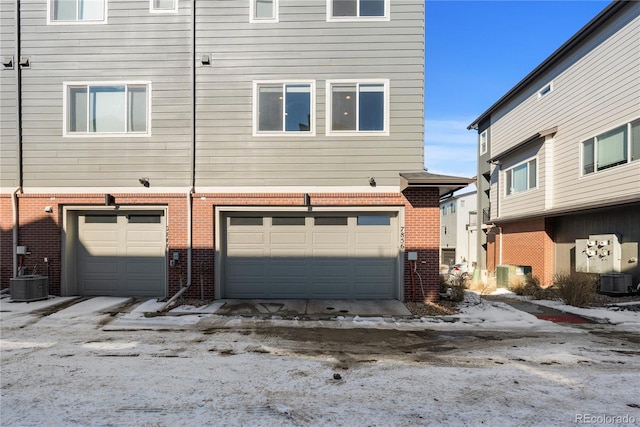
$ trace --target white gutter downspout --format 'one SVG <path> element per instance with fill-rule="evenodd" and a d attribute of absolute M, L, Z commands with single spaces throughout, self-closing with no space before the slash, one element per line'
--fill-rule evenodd
<path fill-rule="evenodd" d="M 13 278 L 17 277 L 18 273 L 18 257 L 17 253 L 19 224 L 18 223 L 18 199 L 17 195 L 20 190 L 19 186 L 12 194 L 12 220 L 13 226 L 12 230 L 13 240 Z"/>
<path fill-rule="evenodd" d="M 195 192 L 195 160 L 196 126 L 195 122 L 196 116 L 196 42 L 195 34 L 196 28 L 196 6 L 194 0 L 191 7 L 191 42 L 192 46 L 191 75 L 192 79 L 191 118 L 192 122 L 191 137 L 191 141 L 190 188 L 187 194 L 187 283 L 170 299 L 156 312 L 163 312 L 172 304 L 191 286 L 192 280 L 192 248 L 193 244 L 192 227 L 193 214 L 192 197 Z"/>
<path fill-rule="evenodd" d="M 503 261 L 502 257 L 503 251 L 503 239 L 502 228 L 501 226 L 497 226 L 495 227 L 500 229 L 500 233 L 499 254 L 499 265 L 502 265 Z"/>
<path fill-rule="evenodd" d="M 15 11 L 14 15 L 15 25 L 15 58 L 14 62 L 16 83 L 16 126 L 17 142 L 16 146 L 17 150 L 17 181 L 18 186 L 12 194 L 12 217 L 13 227 L 12 231 L 13 247 L 13 277 L 17 277 L 18 273 L 18 261 L 17 248 L 19 241 L 19 216 L 18 193 L 22 193 L 23 185 L 23 163 L 22 132 L 22 105 L 21 95 L 22 97 L 20 54 L 21 54 L 21 42 L 20 1 L 15 1 Z"/>

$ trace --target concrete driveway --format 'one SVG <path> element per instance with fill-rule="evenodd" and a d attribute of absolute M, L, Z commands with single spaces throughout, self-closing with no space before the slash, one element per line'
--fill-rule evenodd
<path fill-rule="evenodd" d="M 405 305 L 397 300 L 312 300 L 300 299 L 296 300 L 232 299 L 223 299 L 215 302 L 224 304 L 216 310 L 214 314 L 226 315 L 280 316 L 284 318 L 297 317 L 321 318 L 341 316 L 346 317 L 403 317 L 412 315 Z"/>

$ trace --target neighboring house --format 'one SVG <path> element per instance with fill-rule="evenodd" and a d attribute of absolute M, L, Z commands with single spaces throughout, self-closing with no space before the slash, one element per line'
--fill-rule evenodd
<path fill-rule="evenodd" d="M 467 185 L 470 179 L 433 175 L 423 171 L 424 0 L 237 0 L 213 1 L 162 0 L 27 0 L 0 3 L 2 99 L 0 193 L 2 240 L 1 287 L 21 271 L 48 274 L 51 293 L 61 295 L 169 296 L 188 285 L 187 296 L 209 298 L 411 298 L 409 252 L 415 252 L 427 299 L 438 297 L 438 198 Z"/>
<path fill-rule="evenodd" d="M 479 137 L 478 174 L 478 211 L 483 213 L 479 243 L 479 267 L 494 272 L 497 264 L 528 265 L 543 284 L 551 284 L 554 274 L 581 271 L 597 273 L 623 273 L 631 276 L 634 284 L 640 282 L 638 247 L 640 240 L 640 55 L 640 1 L 614 1 L 598 15 L 472 123 L 468 129 L 477 129 Z"/>
<path fill-rule="evenodd" d="M 461 263 L 467 263 L 470 272 L 477 262 L 477 246 L 476 242 L 477 238 L 477 196 L 476 191 L 455 195 L 441 200 L 440 205 L 441 216 L 440 217 L 440 232 L 441 264 L 450 265 Z"/>

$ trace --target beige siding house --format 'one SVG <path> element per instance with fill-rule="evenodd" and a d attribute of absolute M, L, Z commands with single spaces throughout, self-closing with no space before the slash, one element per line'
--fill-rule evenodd
<path fill-rule="evenodd" d="M 491 212 L 484 220 L 485 235 L 479 244 L 487 254 L 482 267 L 492 271 L 499 264 L 529 265 L 544 283 L 549 283 L 554 273 L 583 271 L 582 262 L 585 252 L 581 240 L 605 234 L 622 246 L 615 257 L 602 250 L 596 257 L 609 260 L 604 272 L 593 268 L 589 272 L 627 274 L 635 285 L 639 283 L 638 244 L 640 240 L 640 55 L 640 2 L 614 1 L 597 16 L 470 125 L 487 141 L 487 153 L 479 158 L 479 186 L 488 190 L 489 199 L 479 199 L 479 211 Z"/>

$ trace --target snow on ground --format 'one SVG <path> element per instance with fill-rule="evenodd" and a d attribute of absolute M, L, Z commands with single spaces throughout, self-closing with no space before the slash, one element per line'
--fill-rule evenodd
<path fill-rule="evenodd" d="M 606 319 L 607 324 L 579 325 L 554 324 L 500 303 L 468 294 L 460 314 L 446 318 L 409 319 L 345 317 L 317 321 L 217 316 L 214 308 L 180 307 L 167 316 L 147 316 L 162 304 L 149 300 L 124 316 L 108 313 L 117 300 L 95 298 L 44 317 L 32 311 L 46 309 L 48 304 L 64 302 L 60 297 L 25 308 L 25 304 L 0 303 L 1 336 L 0 341 L 1 378 L 0 425 L 5 426 L 219 426 L 412 426 L 421 425 L 454 426 L 464 425 L 537 426 L 584 424 L 603 425 L 640 425 L 640 312 L 587 309 L 589 317 Z M 317 343 L 314 333 L 327 329 L 336 330 L 335 340 Z M 303 329 L 309 338 L 294 342 L 287 332 Z M 554 302 L 535 302 L 558 309 L 573 310 Z M 359 348 L 352 341 L 363 335 L 369 344 Z"/>

